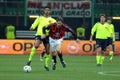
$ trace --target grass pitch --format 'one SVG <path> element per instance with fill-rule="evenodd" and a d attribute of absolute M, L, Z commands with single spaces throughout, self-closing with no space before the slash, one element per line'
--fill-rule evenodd
<path fill-rule="evenodd" d="M 0 55 L 0 80 L 120 80 L 120 58 L 119 56 L 115 56 L 113 61 L 111 64 L 109 61 L 107 56 L 106 55 L 105 61 L 103 66 L 99 67 L 96 66 L 95 56 L 81 56 L 65 55 L 64 58 L 67 64 L 67 67 L 65 68 L 64 69 L 60 63 L 59 59 L 57 60 L 58 62 L 56 66 L 56 70 L 54 72 L 52 69 L 52 64 L 51 60 L 49 65 L 50 69 L 50 71 L 49 72 L 45 71 L 44 66 L 44 60 L 42 63 L 39 59 L 39 55 L 35 55 L 31 64 L 32 70 L 30 73 L 27 73 L 23 72 L 23 67 L 28 59 L 29 55 Z"/>

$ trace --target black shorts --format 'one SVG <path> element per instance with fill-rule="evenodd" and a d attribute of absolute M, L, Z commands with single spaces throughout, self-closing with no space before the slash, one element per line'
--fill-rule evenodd
<path fill-rule="evenodd" d="M 107 41 L 107 46 L 112 45 L 113 41 L 112 38 L 108 38 Z"/>
<path fill-rule="evenodd" d="M 106 51 L 107 43 L 107 39 L 96 39 L 96 48 L 97 48 L 101 47 L 102 51 Z"/>
<path fill-rule="evenodd" d="M 41 36 L 35 36 L 35 40 L 39 40 L 43 41 L 43 44 L 49 44 L 49 36 L 45 36 L 47 37 L 43 39 L 41 39 Z"/>
<path fill-rule="evenodd" d="M 49 36 L 45 36 L 47 37 L 41 40 L 43 40 L 43 44 L 49 44 Z"/>

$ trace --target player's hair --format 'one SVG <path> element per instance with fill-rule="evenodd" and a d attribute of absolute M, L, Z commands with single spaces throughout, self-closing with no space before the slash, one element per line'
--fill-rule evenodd
<path fill-rule="evenodd" d="M 44 9 L 47 8 L 51 9 L 51 7 L 47 6 L 45 6 Z"/>
<path fill-rule="evenodd" d="M 104 14 L 100 14 L 100 17 L 103 16 L 106 18 L 106 15 Z"/>
<path fill-rule="evenodd" d="M 62 21 L 60 22 L 64 23 L 64 21 L 62 17 L 59 17 L 55 20 L 58 21 Z"/>
<path fill-rule="evenodd" d="M 107 20 L 112 20 L 112 17 L 107 17 Z"/>

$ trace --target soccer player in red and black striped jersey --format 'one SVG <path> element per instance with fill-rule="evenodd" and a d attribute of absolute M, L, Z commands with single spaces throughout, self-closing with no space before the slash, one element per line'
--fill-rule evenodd
<path fill-rule="evenodd" d="M 49 26 L 43 27 L 43 37 L 45 37 L 45 30 L 48 29 L 49 31 L 49 40 L 51 51 L 52 51 L 53 65 L 52 69 L 55 70 L 56 69 L 56 65 L 57 61 L 56 62 L 56 57 L 57 53 L 56 55 L 57 52 L 60 59 L 61 63 L 64 69 L 66 66 L 66 64 L 64 60 L 63 59 L 61 49 L 62 42 L 65 35 L 66 30 L 67 31 L 70 31 L 75 37 L 76 39 L 76 35 L 74 31 L 66 25 L 64 23 L 63 25 L 63 20 L 64 19 L 60 18 L 58 20 L 57 18 L 57 23 L 51 24 Z"/>

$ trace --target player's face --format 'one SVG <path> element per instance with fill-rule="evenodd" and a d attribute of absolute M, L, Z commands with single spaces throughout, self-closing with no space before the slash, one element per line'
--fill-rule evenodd
<path fill-rule="evenodd" d="M 108 23 L 111 24 L 111 20 L 107 20 Z"/>
<path fill-rule="evenodd" d="M 62 21 L 57 21 L 57 26 L 60 27 L 63 25 Z"/>
<path fill-rule="evenodd" d="M 105 16 L 101 16 L 100 18 L 100 22 L 104 23 L 106 19 Z"/>
<path fill-rule="evenodd" d="M 49 8 L 45 8 L 44 11 L 45 14 L 48 15 L 50 14 L 50 9 Z"/>

